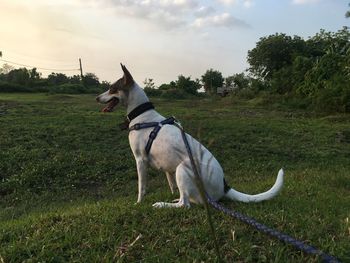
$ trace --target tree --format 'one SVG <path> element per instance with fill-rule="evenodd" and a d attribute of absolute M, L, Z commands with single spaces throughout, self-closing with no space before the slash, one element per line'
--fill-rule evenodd
<path fill-rule="evenodd" d="M 101 87 L 101 89 L 106 90 L 111 86 L 111 83 L 107 81 L 102 81 L 100 85 Z"/>
<path fill-rule="evenodd" d="M 200 86 L 199 80 L 193 81 L 195 80 L 191 80 L 191 77 L 186 77 L 182 75 L 180 75 L 179 77 L 178 75 L 178 79 L 176 82 L 176 89 L 185 91 L 186 93 L 193 94 L 193 95 L 197 94 L 198 89 L 200 89 L 201 85 Z"/>
<path fill-rule="evenodd" d="M 273 74 L 277 71 L 286 66 L 291 65 L 294 59 L 297 55 L 304 54 L 306 50 L 306 44 L 304 40 L 298 36 L 291 37 L 284 34 L 280 34 L 276 33 L 267 37 L 262 37 L 257 43 L 256 47 L 248 51 L 248 55 L 247 59 L 250 66 L 249 71 L 255 76 L 264 80 L 268 80 L 272 78 Z"/>
<path fill-rule="evenodd" d="M 155 88 L 155 83 L 154 83 L 152 78 L 146 78 L 143 83 L 144 83 L 144 88 L 149 89 L 155 89 L 156 87 Z"/>
<path fill-rule="evenodd" d="M 10 71 L 7 75 L 7 81 L 13 83 L 21 85 L 27 85 L 29 82 L 30 76 L 29 71 L 25 68 L 18 68 L 20 69 L 15 69 Z"/>
<path fill-rule="evenodd" d="M 346 12 L 345 17 L 348 18 L 350 17 L 350 10 Z M 350 2 L 349 5 L 350 7 Z"/>
<path fill-rule="evenodd" d="M 334 78 L 340 75 L 345 75 L 341 72 L 344 70 L 343 59 L 341 55 L 333 53 L 324 55 L 317 63 L 316 62 L 310 70 L 306 72 L 304 81 L 301 84 L 298 90 L 301 93 L 312 97 L 318 93 L 318 92 L 326 87 L 327 83 L 333 83 Z"/>
<path fill-rule="evenodd" d="M 222 87 L 223 85 L 224 79 L 221 72 L 217 71 L 218 70 L 208 69 L 205 74 L 201 76 L 201 80 L 204 86 L 206 93 L 211 94 L 216 94 L 217 92 L 217 88 Z"/>
<path fill-rule="evenodd" d="M 41 73 L 37 71 L 37 68 L 32 68 L 29 72 L 30 77 L 31 81 L 35 81 L 40 79 L 41 75 Z"/>
<path fill-rule="evenodd" d="M 249 88 L 250 80 L 248 76 L 247 76 L 243 73 L 238 73 L 240 74 L 235 74 L 226 78 L 225 81 L 226 86 L 229 87 L 235 87 L 239 89 Z"/>
<path fill-rule="evenodd" d="M 81 83 L 81 79 L 80 75 L 74 75 L 70 77 L 68 77 L 69 81 L 69 83 L 74 84 L 79 84 Z"/>
<path fill-rule="evenodd" d="M 347 53 L 350 47 L 350 33 L 348 27 L 344 27 L 336 32 L 328 32 L 322 29 L 316 35 L 312 37 L 307 41 L 307 45 L 308 55 L 312 55 L 317 54 L 317 60 L 324 55 L 330 53 L 338 53 L 343 55 Z"/>
<path fill-rule="evenodd" d="M 52 72 L 49 76 L 48 74 L 48 78 L 47 78 L 49 86 L 50 85 L 60 85 L 68 83 L 69 81 L 68 77 L 65 74 L 61 73 L 56 73 Z"/>
<path fill-rule="evenodd" d="M 93 73 L 86 73 L 83 77 L 83 85 L 87 87 L 95 86 L 99 86 L 100 83 L 98 77 Z"/>
<path fill-rule="evenodd" d="M 175 89 L 176 87 L 176 82 L 172 81 L 168 84 L 164 83 L 159 86 L 158 89 L 161 90 L 166 90 Z"/>
<path fill-rule="evenodd" d="M 3 65 L 1 69 L 0 67 L 0 74 L 7 74 L 11 71 L 15 69 L 14 67 L 6 63 L 4 64 Z"/>

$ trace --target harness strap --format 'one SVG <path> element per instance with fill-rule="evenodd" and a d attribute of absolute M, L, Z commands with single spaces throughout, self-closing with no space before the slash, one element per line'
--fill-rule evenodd
<path fill-rule="evenodd" d="M 154 127 L 154 128 L 151 132 L 145 148 L 146 153 L 149 154 L 150 151 L 154 140 L 155 140 L 162 126 L 168 124 L 174 124 L 176 120 L 175 119 L 174 117 L 170 117 L 160 122 L 138 123 L 134 125 L 129 128 L 129 132 L 133 130 L 137 130 Z"/>

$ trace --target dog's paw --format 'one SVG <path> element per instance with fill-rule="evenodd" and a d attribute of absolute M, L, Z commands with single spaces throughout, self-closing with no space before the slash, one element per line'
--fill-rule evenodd
<path fill-rule="evenodd" d="M 166 207 L 166 204 L 163 202 L 157 202 L 152 205 L 154 208 L 162 208 Z"/>

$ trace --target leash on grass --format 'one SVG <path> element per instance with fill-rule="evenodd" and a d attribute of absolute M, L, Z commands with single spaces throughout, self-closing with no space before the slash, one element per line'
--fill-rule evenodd
<path fill-rule="evenodd" d="M 274 237 L 283 242 L 291 245 L 307 254 L 315 255 L 321 257 L 322 261 L 328 263 L 340 263 L 340 261 L 334 257 L 323 252 L 313 246 L 305 244 L 305 243 L 258 222 L 254 219 L 233 210 L 231 210 L 223 206 L 212 199 L 206 194 L 204 186 L 199 174 L 193 155 L 184 130 L 174 117 L 171 117 L 160 122 L 142 123 L 136 124 L 129 128 L 129 131 L 154 127 L 154 128 L 150 135 L 145 149 L 147 154 L 149 153 L 153 142 L 162 126 L 167 124 L 174 125 L 180 129 L 185 146 L 189 156 L 193 172 L 194 172 L 194 180 L 199 190 L 201 197 L 204 202 L 205 208 L 207 213 L 208 221 L 215 245 L 215 249 L 219 263 L 222 261 L 220 252 L 209 208 L 209 204 L 214 208 L 228 215 L 256 228 L 257 230 Z M 122 127 L 126 127 L 124 123 Z"/>
<path fill-rule="evenodd" d="M 256 228 L 257 230 L 276 238 L 281 241 L 285 243 L 289 244 L 293 246 L 297 249 L 302 251 L 308 254 L 313 255 L 319 256 L 323 262 L 330 263 L 340 263 L 340 261 L 334 257 L 318 249 L 313 246 L 305 244 L 305 243 L 294 238 L 286 234 L 280 232 L 263 224 L 258 222 L 254 219 L 233 210 L 231 210 L 221 205 L 207 196 L 207 202 L 214 208 L 228 215 L 241 221 L 242 222 L 247 224 Z"/>
<path fill-rule="evenodd" d="M 214 209 L 218 210 L 251 226 L 264 233 L 276 238 L 281 241 L 285 243 L 289 244 L 293 246 L 297 249 L 302 251 L 308 254 L 313 255 L 319 256 L 323 262 L 330 263 L 340 263 L 340 261 L 334 257 L 314 247 L 296 239 L 286 234 L 280 232 L 263 224 L 258 222 L 254 219 L 238 212 L 227 208 L 223 206 L 214 200 L 209 197 L 205 192 L 203 183 L 201 179 L 195 162 L 192 153 L 190 146 L 187 139 L 186 134 L 182 126 L 175 122 L 174 121 L 174 125 L 178 127 L 181 131 L 182 137 L 186 147 L 191 163 L 195 178 L 196 183 L 202 198 L 202 200 L 207 200 L 204 202 L 207 211 L 208 219 L 212 234 L 213 234 L 216 250 L 219 260 L 221 259 L 220 255 L 219 248 L 215 234 L 215 232 L 208 207 L 209 203 Z"/>

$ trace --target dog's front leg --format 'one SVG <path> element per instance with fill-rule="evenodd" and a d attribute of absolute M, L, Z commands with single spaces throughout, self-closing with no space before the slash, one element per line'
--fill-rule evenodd
<path fill-rule="evenodd" d="M 142 200 L 146 192 L 147 176 L 147 164 L 144 160 L 138 159 L 136 161 L 138 176 L 138 196 L 137 203 L 140 203 Z"/>

